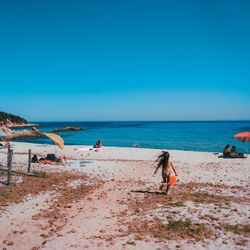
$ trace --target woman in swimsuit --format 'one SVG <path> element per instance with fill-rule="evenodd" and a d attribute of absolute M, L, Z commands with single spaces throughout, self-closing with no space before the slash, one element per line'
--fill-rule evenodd
<path fill-rule="evenodd" d="M 178 174 L 176 170 L 173 165 L 172 161 L 169 160 L 170 156 L 168 152 L 167 151 L 163 151 L 161 155 L 159 155 L 156 161 L 158 162 L 156 169 L 154 172 L 154 174 L 156 174 L 159 168 L 162 167 L 162 176 L 163 180 L 162 183 L 164 183 L 160 186 L 160 190 L 162 190 L 165 184 L 166 182 L 167 184 L 166 193 L 167 195 L 170 185 L 170 168 L 171 166 L 175 174 L 175 176 L 178 176 Z"/>

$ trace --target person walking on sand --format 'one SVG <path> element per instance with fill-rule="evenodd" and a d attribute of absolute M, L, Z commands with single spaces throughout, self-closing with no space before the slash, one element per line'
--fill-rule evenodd
<path fill-rule="evenodd" d="M 161 191 L 166 183 L 167 185 L 166 189 L 166 193 L 167 195 L 170 185 L 170 168 L 171 166 L 175 174 L 175 176 L 178 176 L 178 174 L 174 166 L 173 165 L 172 161 L 170 161 L 170 155 L 167 151 L 163 151 L 158 157 L 156 161 L 157 162 L 158 162 L 157 166 L 154 172 L 154 174 L 156 174 L 159 168 L 162 167 L 162 177 L 163 179 L 161 187 L 160 185 L 160 189 Z"/>

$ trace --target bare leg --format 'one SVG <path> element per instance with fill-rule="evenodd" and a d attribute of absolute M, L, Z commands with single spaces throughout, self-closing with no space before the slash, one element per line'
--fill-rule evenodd
<path fill-rule="evenodd" d="M 167 185 L 166 192 L 166 196 L 169 190 L 170 185 L 168 183 Z"/>
<path fill-rule="evenodd" d="M 159 189 L 162 190 L 164 187 L 167 181 L 166 179 L 167 177 L 165 173 L 163 172 L 162 171 L 162 176 L 163 180 L 161 185 Z"/>
<path fill-rule="evenodd" d="M 166 194 L 166 196 L 169 190 L 170 184 L 170 175 L 167 175 L 167 183 Z"/>

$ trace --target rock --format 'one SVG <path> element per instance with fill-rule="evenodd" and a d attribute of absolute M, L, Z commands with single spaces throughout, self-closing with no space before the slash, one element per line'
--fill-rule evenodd
<path fill-rule="evenodd" d="M 60 132 L 75 131 L 79 131 L 84 130 L 84 129 L 78 126 L 73 127 L 69 126 L 67 127 L 62 129 L 58 129 L 58 128 L 55 129 L 51 132 Z"/>
<path fill-rule="evenodd" d="M 33 128 L 33 129 L 29 131 L 29 130 L 16 131 L 12 131 L 9 137 L 9 139 L 15 139 L 28 138 L 32 138 L 36 137 L 43 136 L 43 135 L 40 130 L 39 130 L 35 128 Z"/>
<path fill-rule="evenodd" d="M 15 243 L 13 241 L 9 241 L 7 244 L 7 246 L 11 246 Z"/>
<path fill-rule="evenodd" d="M 42 132 L 35 127 L 32 127 L 32 131 L 37 132 L 35 133 L 40 133 Z"/>

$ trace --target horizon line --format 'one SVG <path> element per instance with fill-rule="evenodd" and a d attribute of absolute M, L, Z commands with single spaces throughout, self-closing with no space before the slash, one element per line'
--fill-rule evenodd
<path fill-rule="evenodd" d="M 28 121 L 29 123 L 40 122 L 250 122 L 250 120 L 246 120 L 240 119 L 242 120 L 71 120 L 65 121 L 61 120 L 55 121 L 35 121 Z"/>

